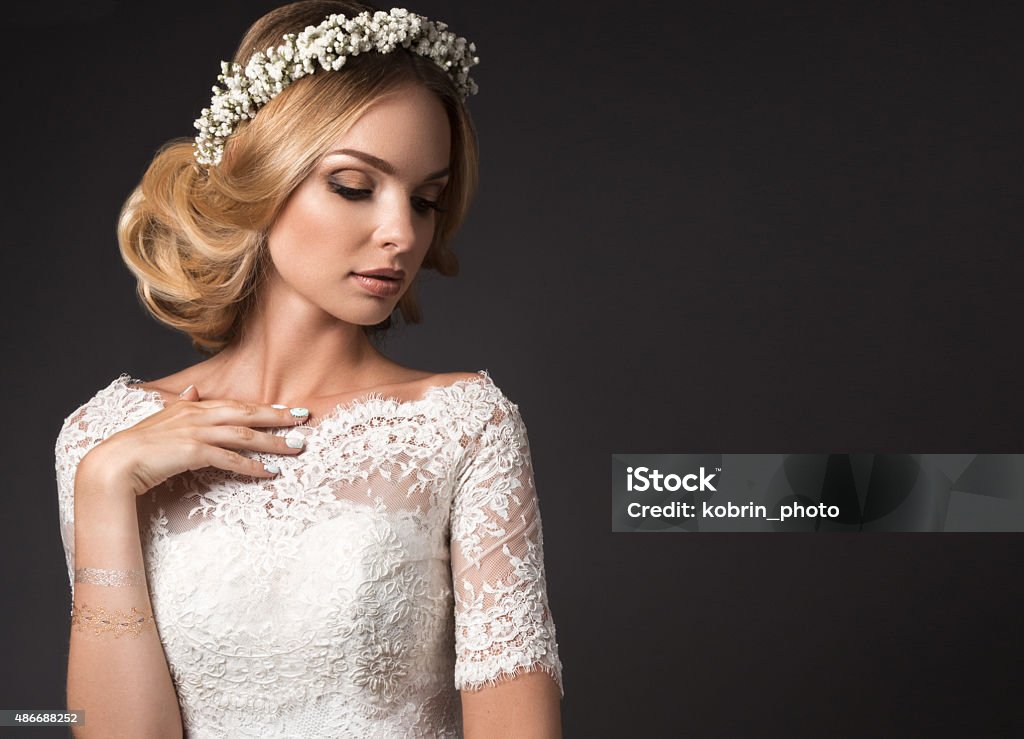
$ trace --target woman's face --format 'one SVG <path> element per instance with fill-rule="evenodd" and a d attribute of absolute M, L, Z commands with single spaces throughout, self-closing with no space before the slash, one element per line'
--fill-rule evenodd
<path fill-rule="evenodd" d="M 445 186 L 450 158 L 450 127 L 445 109 L 433 93 L 419 86 L 408 86 L 372 105 L 345 135 L 335 141 L 329 152 L 292 194 L 268 232 L 268 246 L 273 267 L 269 282 L 270 300 L 296 300 L 337 319 L 357 325 L 372 325 L 387 319 L 415 277 L 432 240 L 437 214 L 433 207 Z M 382 269 L 402 271 L 400 279 L 382 281 L 357 275 Z"/>

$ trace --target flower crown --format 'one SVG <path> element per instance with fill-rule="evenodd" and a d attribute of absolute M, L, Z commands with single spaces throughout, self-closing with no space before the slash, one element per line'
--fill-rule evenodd
<path fill-rule="evenodd" d="M 446 30 L 447 24 L 412 13 L 403 8 L 392 8 L 389 13 L 365 11 L 351 18 L 334 13 L 317 26 L 308 26 L 301 33 L 283 35 L 284 43 L 253 54 L 244 69 L 237 63 L 221 62 L 222 73 L 216 78 L 227 87 L 212 86 L 213 97 L 209 108 L 204 108 L 194 125 L 200 132 L 195 138 L 194 155 L 200 164 L 215 165 L 220 162 L 226 140 L 240 121 L 253 118 L 258 110 L 294 81 L 316 70 L 315 61 L 325 70 L 338 70 L 345 64 L 347 56 L 375 50 L 383 54 L 395 50 L 399 45 L 421 56 L 428 57 L 451 76 L 463 100 L 479 90 L 467 72 L 479 62 L 474 45 Z"/>

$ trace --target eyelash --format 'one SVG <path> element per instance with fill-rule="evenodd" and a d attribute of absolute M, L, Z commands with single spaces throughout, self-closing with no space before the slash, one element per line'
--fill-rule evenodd
<path fill-rule="evenodd" d="M 347 199 L 352 200 L 361 200 L 371 194 L 370 190 L 350 188 L 331 183 L 330 186 L 331 189 Z M 438 202 L 420 197 L 416 197 L 412 199 L 418 202 L 417 211 L 425 215 L 430 209 L 440 213 L 446 212 L 447 209 L 439 207 Z"/>

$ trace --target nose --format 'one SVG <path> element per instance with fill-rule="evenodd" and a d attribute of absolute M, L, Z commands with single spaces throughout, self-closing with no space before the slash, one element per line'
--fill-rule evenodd
<path fill-rule="evenodd" d="M 396 247 L 403 252 L 412 249 L 416 242 L 417 234 L 417 218 L 423 219 L 416 212 L 412 206 L 411 199 L 403 196 L 397 196 L 383 200 L 381 208 L 377 239 L 380 246 Z"/>

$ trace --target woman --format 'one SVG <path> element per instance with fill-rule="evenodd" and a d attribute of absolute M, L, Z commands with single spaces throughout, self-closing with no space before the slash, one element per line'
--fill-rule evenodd
<path fill-rule="evenodd" d="M 448 246 L 470 203 L 477 173 L 475 134 L 463 100 L 477 88 L 468 75 L 476 48 L 415 14 L 346 2 L 299 2 L 274 10 L 252 25 L 197 126 L 196 141 L 172 141 L 159 152 L 121 214 L 118 240 L 145 306 L 159 320 L 187 333 L 208 358 L 160 380 L 140 384 L 124 373 L 67 418 L 56 444 L 62 530 L 73 600 L 68 680 L 68 708 L 86 710 L 76 736 L 544 736 L 560 736 L 561 665 L 546 592 L 541 524 L 526 431 L 519 411 L 484 371 L 436 374 L 407 368 L 385 357 L 374 344 L 397 305 L 407 322 L 420 320 L 412 288 L 421 267 L 455 275 L 458 263 Z"/>

